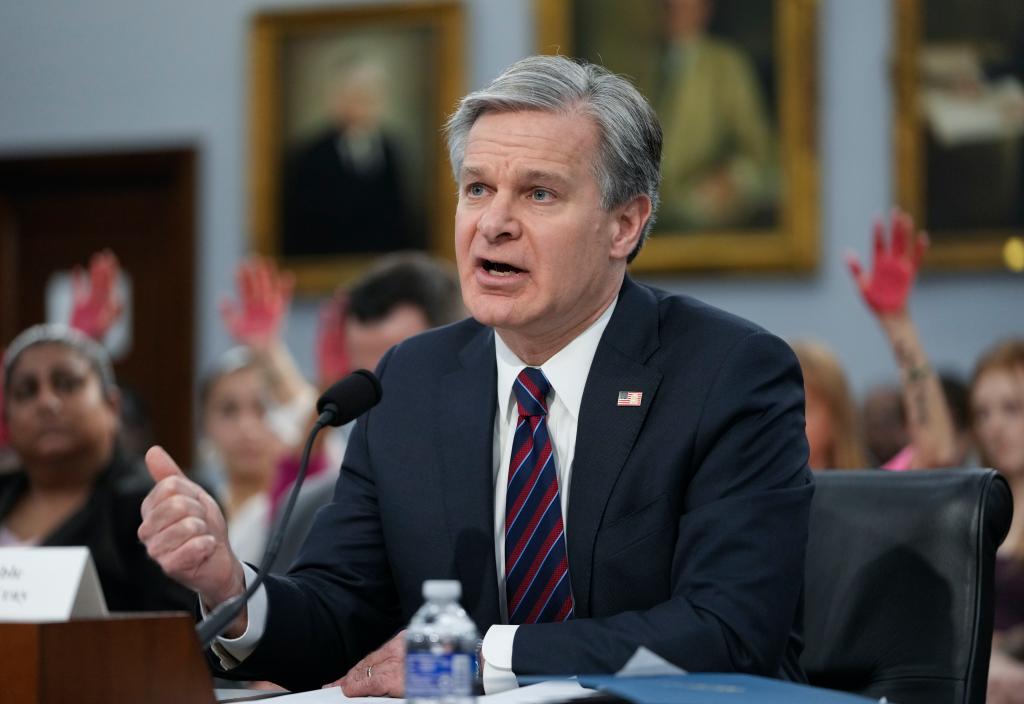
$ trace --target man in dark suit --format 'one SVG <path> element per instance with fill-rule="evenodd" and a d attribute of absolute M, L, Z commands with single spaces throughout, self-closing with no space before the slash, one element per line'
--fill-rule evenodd
<path fill-rule="evenodd" d="M 803 389 L 797 361 L 785 344 L 756 326 L 690 299 L 641 286 L 626 276 L 626 265 L 638 252 L 656 209 L 661 136 L 655 114 L 631 85 L 599 68 L 557 57 L 532 57 L 514 65 L 487 88 L 466 97 L 447 126 L 451 157 L 459 188 L 455 241 L 463 296 L 473 319 L 412 338 L 392 349 L 379 366 L 385 399 L 356 424 L 332 504 L 321 512 L 291 573 L 270 579 L 216 647 L 221 661 L 236 676 L 268 678 L 297 690 L 338 678 L 347 696 L 403 694 L 403 627 L 420 603 L 420 585 L 427 578 L 457 578 L 463 583 L 463 602 L 483 633 L 484 689 L 493 692 L 524 674 L 609 672 L 619 669 L 640 645 L 689 670 L 747 672 L 799 680 L 800 612 L 811 483 L 803 423 Z M 146 460 L 159 483 L 146 504 L 140 536 L 164 569 L 199 592 L 207 608 L 241 591 L 254 574 L 229 554 L 219 514 L 161 451 L 152 450 Z"/>

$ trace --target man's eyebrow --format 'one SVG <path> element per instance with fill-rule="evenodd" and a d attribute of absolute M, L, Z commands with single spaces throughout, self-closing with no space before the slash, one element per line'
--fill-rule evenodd
<path fill-rule="evenodd" d="M 569 178 L 561 173 L 554 171 L 539 169 L 529 169 L 519 173 L 519 179 L 528 182 L 535 182 L 565 184 L 569 182 Z M 460 174 L 460 178 L 464 180 L 471 179 L 481 179 L 485 177 L 486 170 L 480 167 L 471 165 L 467 165 L 462 167 Z"/>
<path fill-rule="evenodd" d="M 570 180 L 564 175 L 558 172 L 535 169 L 530 169 L 523 173 L 523 177 L 526 181 L 533 182 L 543 182 L 565 184 Z"/>

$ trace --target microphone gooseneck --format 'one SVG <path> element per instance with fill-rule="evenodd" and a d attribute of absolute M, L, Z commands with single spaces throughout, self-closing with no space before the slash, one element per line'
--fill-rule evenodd
<path fill-rule="evenodd" d="M 360 369 L 348 375 L 328 388 L 318 400 L 316 406 L 319 416 L 308 436 L 302 455 L 299 470 L 290 492 L 282 517 L 269 541 L 256 576 L 243 594 L 228 599 L 212 610 L 205 619 L 196 626 L 197 636 L 204 651 L 229 626 L 264 580 L 279 551 L 298 494 L 305 477 L 312 445 L 319 431 L 327 426 L 337 427 L 346 424 L 366 412 L 380 401 L 382 394 L 380 382 L 372 372 Z"/>

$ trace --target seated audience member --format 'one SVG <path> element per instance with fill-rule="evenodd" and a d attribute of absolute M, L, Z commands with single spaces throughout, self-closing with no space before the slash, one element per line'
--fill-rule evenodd
<path fill-rule="evenodd" d="M 870 460 L 874 466 L 879 466 L 901 454 L 905 457 L 908 453 L 909 439 L 902 387 L 895 385 L 881 385 L 871 389 L 866 395 L 861 408 L 861 424 Z M 938 373 L 942 391 L 954 428 L 954 452 L 950 466 L 959 467 L 977 466 L 971 427 L 967 385 L 954 373 L 948 371 Z"/>
<path fill-rule="evenodd" d="M 995 608 L 993 649 L 990 673 L 988 702 L 995 704 L 1024 702 L 1024 573 L 1024 511 L 1019 509 L 1024 506 L 1024 339 L 1002 341 L 983 355 L 976 366 L 970 387 L 970 399 L 975 437 L 983 464 L 999 471 L 1009 483 L 1016 508 L 1009 533 L 997 553 L 995 576 Z"/>
<path fill-rule="evenodd" d="M 957 467 L 978 467 L 978 462 L 973 434 L 970 404 L 970 394 L 968 386 L 959 374 L 948 370 L 939 372 L 939 378 L 942 389 L 942 393 L 954 428 L 954 447 L 953 456 L 950 466 Z"/>
<path fill-rule="evenodd" d="M 6 425 L 4 418 L 4 413 L 0 412 L 0 475 L 8 473 L 17 469 L 18 461 L 13 449 L 10 447 Z M 0 409 L 4 409 L 4 392 L 2 379 L 0 382 Z"/>
<path fill-rule="evenodd" d="M 896 384 L 882 384 L 873 387 L 866 393 L 861 404 L 860 422 L 869 461 L 872 466 L 879 466 L 909 446 L 909 436 L 907 431 L 902 388 Z"/>
<path fill-rule="evenodd" d="M 404 625 L 422 604 L 422 582 L 437 577 L 461 580 L 463 603 L 483 634 L 480 663 L 486 692 L 515 686 L 518 676 L 618 671 L 642 646 L 690 671 L 749 673 L 792 680 L 806 679 L 799 664 L 805 550 L 813 485 L 803 421 L 803 393 L 798 362 L 786 344 L 757 326 L 683 295 L 670 294 L 632 281 L 626 267 L 639 251 L 657 205 L 662 136 L 655 112 L 631 84 L 601 67 L 555 56 L 536 56 L 517 62 L 487 87 L 464 98 L 448 125 L 449 150 L 459 192 L 453 235 L 463 298 L 473 318 L 419 334 L 390 349 L 378 366 L 384 397 L 353 429 L 333 501 L 321 509 L 296 563 L 287 575 L 270 575 L 216 644 L 217 661 L 236 678 L 267 678 L 290 689 L 318 688 L 336 678 L 346 696 L 404 696 Z M 217 506 L 156 446 L 145 458 L 156 483 L 138 533 L 168 572 L 197 590 L 207 608 L 243 592 L 253 572 L 232 553 Z"/>
<path fill-rule="evenodd" d="M 110 610 L 120 611 L 193 609 L 194 595 L 167 578 L 137 539 L 142 501 L 152 485 L 145 473 L 125 460 L 118 446 L 118 395 L 109 358 L 102 346 L 70 327 L 52 324 L 30 327 L 12 341 L 3 359 L 4 388 L 3 414 L 8 427 L 10 444 L 20 464 L 16 472 L 0 477 L 0 546 L 85 546 L 90 549 Z"/>
<path fill-rule="evenodd" d="M 121 314 L 123 307 L 115 288 L 119 267 L 118 259 L 111 251 L 105 250 L 91 255 L 87 274 L 82 267 L 76 265 L 72 272 L 72 306 L 68 324 L 101 344 L 107 332 Z M 14 470 L 17 465 L 17 457 L 8 445 L 5 424 L 0 414 L 0 474 Z M 142 454 L 135 455 L 129 451 L 128 458 L 141 460 Z M 0 408 L 3 404 L 3 385 L 0 381 Z M 124 398 L 122 393 L 122 411 Z M 124 428 L 122 424 L 122 441 Z"/>
<path fill-rule="evenodd" d="M 810 451 L 808 463 L 812 470 L 843 469 L 863 468 L 867 466 L 857 422 L 857 414 L 842 366 L 833 352 L 822 343 L 809 340 L 797 340 L 791 346 L 799 361 L 804 376 L 806 433 Z"/>
<path fill-rule="evenodd" d="M 347 292 L 341 289 L 321 306 L 316 352 L 319 377 L 315 386 L 302 375 L 281 334 L 286 322 L 294 281 L 291 272 L 279 271 L 271 259 L 253 256 L 240 264 L 237 273 L 237 301 L 224 300 L 221 309 L 224 326 L 237 342 L 249 348 L 268 382 L 272 401 L 267 420 L 291 450 L 283 457 L 271 489 L 272 508 L 275 513 L 296 475 L 305 435 L 314 422 L 317 389 L 323 390 L 355 368 L 375 369 L 379 359 L 389 348 L 412 335 L 464 317 L 456 276 L 448 264 L 415 251 L 384 256 Z M 320 477 L 323 470 L 340 467 L 351 426 L 323 431 L 310 460 L 306 479 L 312 484 L 319 480 L 333 484 L 337 474 Z"/>
<path fill-rule="evenodd" d="M 908 302 L 920 264 L 929 244 L 924 232 L 915 233 L 913 221 L 906 213 L 894 210 L 891 216 L 890 237 L 886 236 L 885 224 L 880 220 L 875 221 L 873 231 L 873 257 L 870 271 L 864 271 L 858 257 L 852 253 L 846 257 L 851 274 L 865 303 L 876 318 L 888 341 L 900 371 L 903 402 L 909 445 L 885 461 L 883 469 L 899 470 L 944 467 L 957 463 L 956 434 L 938 374 L 932 369 L 908 309 Z"/>
<path fill-rule="evenodd" d="M 362 368 L 374 370 L 387 350 L 415 334 L 459 320 L 465 316 L 455 272 L 449 264 L 422 253 L 410 252 L 393 254 L 382 258 L 344 293 L 340 293 L 325 303 L 321 315 L 317 346 L 320 389 L 325 388 L 351 370 Z M 292 562 L 314 519 L 316 510 L 330 501 L 352 423 L 338 429 L 327 429 L 321 433 L 327 436 L 326 449 L 311 456 L 310 468 L 323 471 L 310 472 L 296 504 L 274 569 L 286 569 Z M 314 418 L 311 390 L 305 392 L 296 381 L 296 367 L 279 335 L 268 335 L 269 345 L 258 338 L 249 340 L 265 353 L 260 358 L 271 379 L 291 380 L 277 385 L 276 401 L 294 408 L 296 398 L 306 403 L 296 435 L 301 440 Z M 284 499 L 297 473 L 300 448 L 296 442 L 293 452 L 280 464 L 272 493 L 279 502 Z M 263 262 L 267 269 L 260 277 L 271 283 L 261 289 L 272 292 L 280 278 L 269 263 Z M 240 291 L 260 289 L 240 286 Z M 256 302 L 252 300 L 247 307 L 256 308 Z"/>
<path fill-rule="evenodd" d="M 277 463 L 286 448 L 265 421 L 268 393 L 263 374 L 251 351 L 243 347 L 235 347 L 223 354 L 214 368 L 200 384 L 200 400 L 203 441 L 216 460 L 221 474 L 215 484 L 220 487 L 220 502 L 224 507 L 232 549 L 245 561 L 258 563 L 263 555 L 270 523 L 270 500 L 269 491 Z"/>

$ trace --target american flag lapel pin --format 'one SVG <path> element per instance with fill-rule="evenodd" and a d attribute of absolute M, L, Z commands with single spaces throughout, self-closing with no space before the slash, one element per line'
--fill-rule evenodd
<path fill-rule="evenodd" d="M 619 391 L 617 399 L 617 406 L 622 407 L 637 407 L 641 406 L 642 398 L 642 391 Z"/>

